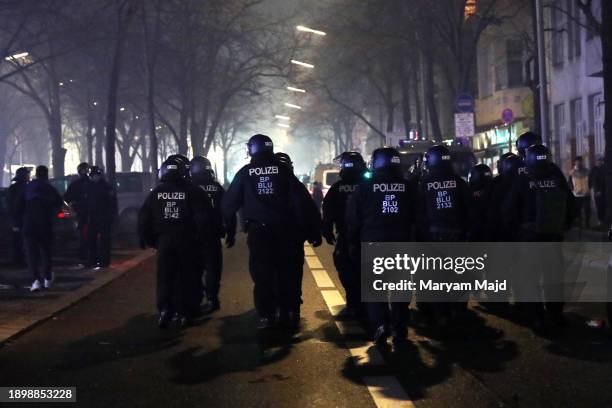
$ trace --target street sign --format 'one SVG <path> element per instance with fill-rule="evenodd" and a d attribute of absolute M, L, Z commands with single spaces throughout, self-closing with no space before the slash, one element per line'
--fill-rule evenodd
<path fill-rule="evenodd" d="M 514 114 L 512 110 L 507 108 L 502 111 L 502 116 L 501 114 L 502 119 L 505 124 L 509 124 L 513 122 L 514 118 Z"/>
<path fill-rule="evenodd" d="M 460 138 L 473 137 L 475 134 L 475 128 L 474 113 L 455 113 L 455 137 Z"/>
<path fill-rule="evenodd" d="M 455 106 L 456 112 L 461 113 L 473 113 L 475 109 L 475 101 L 472 95 L 465 93 L 461 93 L 463 94 L 458 95 L 455 101 Z"/>

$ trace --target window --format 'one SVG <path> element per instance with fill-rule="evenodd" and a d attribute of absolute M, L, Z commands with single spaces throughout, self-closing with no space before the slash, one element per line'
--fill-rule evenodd
<path fill-rule="evenodd" d="M 479 52 L 478 59 L 478 80 L 479 94 L 481 98 L 489 96 L 493 94 L 490 67 L 490 46 L 486 46 Z"/>
<path fill-rule="evenodd" d="M 577 154 L 581 155 L 584 153 L 583 144 L 583 127 L 582 104 L 582 99 L 575 99 L 570 102 L 570 121 L 571 131 L 573 132 L 573 136 L 577 142 Z"/>
<path fill-rule="evenodd" d="M 564 39 L 565 33 L 563 29 L 563 12 L 554 7 L 551 8 L 552 18 L 552 58 L 554 66 L 559 66 L 563 64 L 564 60 Z M 559 3 L 555 3 L 554 6 L 559 6 Z"/>
<path fill-rule="evenodd" d="M 510 88 L 524 86 L 523 69 L 523 43 L 521 39 L 510 39 L 506 41 L 507 64 L 508 86 Z"/>
<path fill-rule="evenodd" d="M 569 61 L 573 60 L 574 54 L 574 40 L 573 42 L 574 34 L 574 26 L 572 18 L 573 9 L 573 5 L 575 0 L 566 0 L 565 13 L 564 18 L 565 22 L 564 27 L 566 31 L 567 37 L 567 57 Z"/>
<path fill-rule="evenodd" d="M 576 4 L 576 0 L 572 1 L 573 9 L 573 17 L 570 22 L 570 24 L 573 24 L 573 30 L 574 54 L 576 58 L 580 57 L 582 48 L 581 40 L 582 32 L 581 21 L 582 13 Z"/>
<path fill-rule="evenodd" d="M 603 155 L 605 149 L 603 119 L 603 113 L 604 105 L 601 92 L 590 96 L 588 101 L 589 117 L 589 134 L 594 135 L 595 155 Z"/>
<path fill-rule="evenodd" d="M 554 106 L 554 125 L 555 123 L 554 131 L 554 135 L 555 141 L 563 145 L 565 133 L 565 117 L 564 104 L 562 103 Z"/>

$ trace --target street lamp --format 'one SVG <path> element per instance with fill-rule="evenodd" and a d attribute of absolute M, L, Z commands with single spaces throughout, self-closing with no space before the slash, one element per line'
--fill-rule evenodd
<path fill-rule="evenodd" d="M 290 128 L 290 125 L 289 124 L 281 123 L 277 123 L 278 126 L 284 128 Z"/>
<path fill-rule="evenodd" d="M 303 89 L 290 86 L 287 86 L 286 89 L 290 91 L 302 93 L 306 93 L 306 90 Z"/>
<path fill-rule="evenodd" d="M 301 66 L 306 68 L 313 69 L 315 66 L 309 63 L 304 62 L 292 59 L 290 62 L 295 65 Z"/>
<path fill-rule="evenodd" d="M 326 33 L 322 31 L 313 29 L 302 25 L 295 26 L 298 31 L 305 32 L 317 35 L 324 36 L 326 35 Z"/>
<path fill-rule="evenodd" d="M 302 108 L 301 106 L 290 103 L 285 103 L 284 105 L 287 107 L 294 109 L 301 110 Z"/>
<path fill-rule="evenodd" d="M 289 116 L 279 115 L 275 115 L 275 118 L 282 120 L 290 121 L 290 117 Z"/>

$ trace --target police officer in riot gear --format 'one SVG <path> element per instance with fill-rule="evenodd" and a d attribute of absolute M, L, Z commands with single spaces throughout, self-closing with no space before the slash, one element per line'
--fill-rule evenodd
<path fill-rule="evenodd" d="M 88 266 L 95 267 L 95 266 L 106 267 L 110 266 L 111 252 L 111 229 L 114 217 L 117 213 L 117 199 L 115 191 L 104 178 L 101 169 L 96 166 L 92 166 L 89 170 L 89 175 L 90 181 L 85 188 L 85 207 L 87 231 Z"/>
<path fill-rule="evenodd" d="M 564 231 L 569 228 L 575 215 L 575 207 L 574 198 L 565 178 L 552 162 L 550 151 L 543 144 L 535 144 L 526 149 L 525 156 L 526 172 L 516 179 L 505 203 L 505 208 L 511 227 L 518 231 L 518 240 L 522 242 L 562 242 L 564 235 Z M 558 301 L 560 296 L 553 291 L 560 287 L 552 282 L 560 282 L 558 274 L 563 270 L 562 264 L 557 268 L 543 267 L 523 268 L 519 266 L 518 271 L 519 275 L 517 283 L 513 287 L 516 297 L 520 300 L 517 305 L 523 317 L 537 330 L 545 328 L 544 311 L 543 303 L 521 303 L 520 299 L 525 292 L 533 293 L 538 292 L 539 280 L 540 276 L 533 276 L 533 270 L 541 271 L 542 275 L 544 296 L 548 300 L 545 305 L 551 323 L 558 325 L 563 323 L 562 309 L 564 304 Z M 524 254 L 520 259 L 527 262 L 538 261 L 538 253 L 531 256 Z M 563 257 L 548 257 L 553 260 Z M 556 269 L 551 273 L 547 272 L 551 269 Z M 523 271 L 527 276 L 520 275 Z"/>
<path fill-rule="evenodd" d="M 414 240 L 416 186 L 402 177 L 400 162 L 400 153 L 393 147 L 383 147 L 375 150 L 372 156 L 373 178 L 361 182 L 354 193 L 349 196 L 346 208 L 346 231 L 351 245 L 357 245 L 361 242 L 405 242 Z M 379 345 L 385 344 L 389 335 L 393 335 L 393 346 L 398 348 L 405 344 L 407 331 L 408 303 L 390 301 L 383 303 L 368 303 L 368 311 L 375 330 L 374 341 Z M 357 251 L 351 250 L 352 256 L 357 257 Z M 352 261 L 359 265 L 360 261 L 354 258 Z"/>
<path fill-rule="evenodd" d="M 490 167 L 484 164 L 478 164 L 469 170 L 468 179 L 469 188 L 472 200 L 471 205 L 472 218 L 471 227 L 469 233 L 469 237 L 470 241 L 482 242 L 489 241 L 490 231 L 487 230 L 487 220 L 485 216 L 488 209 L 491 198 L 492 173 Z"/>
<path fill-rule="evenodd" d="M 418 226 L 419 238 L 424 241 L 441 242 L 452 242 L 465 241 L 468 237 L 471 211 L 470 210 L 471 200 L 469 186 L 453 169 L 451 156 L 447 147 L 443 145 L 435 145 L 428 150 L 425 156 L 425 164 L 428 172 L 421 177 L 418 189 Z M 435 303 L 427 304 L 419 302 L 419 310 L 436 319 L 440 325 L 444 327 L 451 323 L 450 319 L 463 313 L 466 309 L 467 303 L 463 301 L 452 303 Z"/>
<path fill-rule="evenodd" d="M 487 210 L 486 215 L 488 227 L 487 228 L 490 233 L 489 240 L 496 242 L 511 242 L 516 240 L 516 231 L 508 228 L 508 224 L 504 219 L 504 214 L 502 210 L 505 200 L 512 187 L 514 180 L 518 174 L 518 170 L 522 163 L 521 159 L 516 155 L 512 153 L 504 153 L 497 162 L 498 175 L 492 181 L 491 185 L 490 204 Z"/>
<path fill-rule="evenodd" d="M 469 224 L 470 194 L 468 186 L 463 179 L 454 172 L 449 150 L 443 145 L 435 145 L 428 150 L 425 156 L 425 162 L 427 169 L 427 174 L 422 175 L 419 186 L 419 198 L 420 227 L 419 232 L 423 239 L 430 241 L 446 241 L 450 242 L 466 240 Z"/>
<path fill-rule="evenodd" d="M 175 155 L 171 155 L 166 159 L 176 160 L 180 162 L 181 164 L 181 171 L 183 174 L 183 178 L 187 180 L 189 180 L 191 175 L 190 174 L 190 163 L 191 163 L 188 157 L 182 154 L 173 154 Z"/>
<path fill-rule="evenodd" d="M 198 269 L 199 282 L 202 282 L 202 276 L 204 272 L 204 291 L 207 301 L 203 311 L 208 314 L 220 309 L 219 294 L 220 284 L 223 266 L 223 259 L 221 239 L 225 238 L 227 248 L 233 247 L 235 242 L 236 224 L 236 219 L 235 215 L 224 222 L 222 218 L 221 203 L 225 191 L 216 179 L 211 163 L 208 159 L 202 156 L 195 156 L 190 163 L 190 173 L 192 182 L 206 193 L 212 207 L 214 217 L 211 221 L 216 231 L 209 242 L 203 242 L 202 256 L 199 260 L 201 264 Z"/>
<path fill-rule="evenodd" d="M 139 212 L 138 231 L 142 247 L 152 247 L 157 249 L 157 306 L 159 313 L 159 328 L 166 328 L 173 319 L 182 327 L 187 326 L 191 318 L 198 315 L 199 304 L 194 301 L 194 287 L 199 287 L 195 281 L 194 267 L 197 244 L 206 238 L 207 234 L 212 233 L 208 228 L 212 210 L 206 196 L 196 187 L 185 179 L 184 162 L 176 158 L 169 158 L 161 166 L 159 172 L 160 183 L 154 188 L 145 201 Z"/>
<path fill-rule="evenodd" d="M 82 162 L 77 167 L 78 178 L 70 183 L 64 195 L 64 200 L 69 204 L 76 213 L 78 233 L 79 233 L 79 258 L 84 265 L 88 262 L 88 248 L 87 225 L 87 187 L 90 181 L 89 176 L 90 167 L 88 163 Z"/>
<path fill-rule="evenodd" d="M 249 249 L 249 268 L 254 284 L 254 303 L 260 317 L 259 328 L 263 329 L 273 327 L 278 313 L 278 323 L 295 322 L 299 317 L 300 302 L 295 285 L 295 261 L 301 254 L 298 243 L 302 242 L 304 229 L 311 205 L 296 187 L 299 182 L 287 167 L 274 158 L 273 143 L 268 136 L 257 134 L 250 138 L 247 144 L 248 153 L 252 160 L 237 173 L 223 199 L 222 207 L 225 217 L 230 217 L 240 210 L 248 236 L 247 242 Z M 315 233 L 308 231 L 313 235 L 308 237 L 308 241 L 316 247 L 321 243 L 320 230 Z"/>
<path fill-rule="evenodd" d="M 334 264 L 341 282 L 345 290 L 347 307 L 341 312 L 351 317 L 357 316 L 362 312 L 360 276 L 360 264 L 349 256 L 349 245 L 345 213 L 347 200 L 350 194 L 354 192 L 362 181 L 366 168 L 365 161 L 359 152 L 343 152 L 336 160 L 340 162 L 340 179 L 330 187 L 323 201 L 322 208 L 323 217 L 322 232 L 323 236 L 329 245 L 335 245 L 333 256 Z"/>

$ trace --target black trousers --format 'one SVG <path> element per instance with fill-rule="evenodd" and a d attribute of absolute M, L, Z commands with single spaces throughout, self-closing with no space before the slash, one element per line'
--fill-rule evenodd
<path fill-rule="evenodd" d="M 185 238 L 169 235 L 160 235 L 157 240 L 157 307 L 160 312 L 178 313 L 185 316 L 189 316 L 195 313 L 200 303 L 196 299 L 196 288 L 202 286 L 197 284 L 194 271 L 194 243 Z"/>
<path fill-rule="evenodd" d="M 578 216 L 582 225 L 587 228 L 589 227 L 591 214 L 591 201 L 590 196 L 585 196 L 583 197 L 575 197 L 576 207 L 577 205 Z M 583 214 L 584 216 L 584 223 L 583 220 Z"/>
<path fill-rule="evenodd" d="M 605 222 L 606 206 L 606 202 L 605 195 L 606 194 L 602 193 L 594 196 L 597 215 L 599 222 L 603 224 Z"/>
<path fill-rule="evenodd" d="M 52 239 L 48 237 L 24 236 L 24 243 L 26 248 L 28 268 L 33 278 L 40 281 L 44 279 L 52 280 Z"/>
<path fill-rule="evenodd" d="M 23 239 L 24 241 L 23 235 L 20 229 L 19 230 L 11 232 L 11 262 L 18 265 L 23 263 L 25 259 L 24 254 L 24 246 Z"/>
<path fill-rule="evenodd" d="M 368 312 L 370 320 L 375 329 L 379 327 L 384 326 L 387 331 L 393 331 L 395 336 L 405 338 L 407 334 L 407 327 L 409 312 L 409 304 L 401 302 L 379 302 L 375 303 L 368 303 Z"/>
<path fill-rule="evenodd" d="M 223 267 L 223 263 L 222 244 L 220 239 L 214 239 L 213 241 L 205 245 L 201 260 L 202 264 L 199 275 L 200 283 L 202 280 L 202 275 L 204 275 L 204 291 L 208 301 L 218 301 L 218 298 Z"/>
<path fill-rule="evenodd" d="M 339 233 L 333 255 L 333 259 L 335 267 L 338 273 L 339 278 L 346 292 L 347 306 L 353 308 L 360 307 L 361 303 L 361 286 L 360 265 L 359 260 L 352 259 L 349 255 L 349 244 L 347 239 L 341 234 Z"/>
<path fill-rule="evenodd" d="M 111 257 L 111 233 L 112 219 L 101 218 L 99 219 L 91 219 L 87 225 L 88 264 L 92 266 L 98 264 L 105 266 L 110 265 Z"/>
<path fill-rule="evenodd" d="M 248 228 L 249 268 L 254 285 L 254 299 L 255 307 L 261 317 L 273 318 L 277 310 L 291 310 L 298 311 L 301 303 L 301 283 L 304 257 L 303 242 L 297 237 L 280 228 L 251 223 Z"/>
<path fill-rule="evenodd" d="M 79 219 L 77 225 L 77 229 L 79 237 L 78 258 L 81 262 L 86 263 L 88 262 L 88 254 L 89 250 L 88 239 L 88 226 L 86 220 Z"/>

